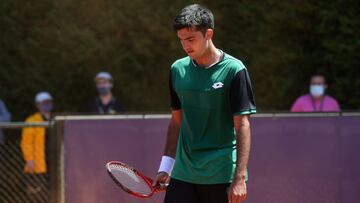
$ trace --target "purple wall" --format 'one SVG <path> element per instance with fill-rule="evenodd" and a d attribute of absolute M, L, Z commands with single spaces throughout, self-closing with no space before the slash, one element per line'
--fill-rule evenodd
<path fill-rule="evenodd" d="M 358 156 L 360 152 L 360 117 L 290 117 L 286 118 L 253 118 L 252 125 L 252 148 L 249 169 L 250 178 L 248 203 L 295 203 L 312 202 L 316 203 L 351 202 L 360 199 L 360 164 Z M 139 169 L 148 176 L 153 177 L 156 173 L 163 150 L 168 119 L 136 119 L 122 120 L 66 120 L 64 127 L 65 149 L 65 197 L 66 203 L 77 203 L 81 202 L 92 203 L 111 203 L 115 202 L 128 203 L 140 203 L 161 202 L 164 194 L 156 195 L 148 200 L 141 200 L 130 197 L 115 185 L 106 173 L 104 166 L 107 161 L 114 160 L 122 161 Z"/>

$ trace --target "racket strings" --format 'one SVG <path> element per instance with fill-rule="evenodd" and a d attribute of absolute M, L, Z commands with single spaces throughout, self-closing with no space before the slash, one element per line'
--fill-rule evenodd
<path fill-rule="evenodd" d="M 151 194 L 152 190 L 148 184 L 143 178 L 139 176 L 132 170 L 126 167 L 119 165 L 110 165 L 110 171 L 119 183 L 125 187 L 133 192 L 145 195 Z"/>

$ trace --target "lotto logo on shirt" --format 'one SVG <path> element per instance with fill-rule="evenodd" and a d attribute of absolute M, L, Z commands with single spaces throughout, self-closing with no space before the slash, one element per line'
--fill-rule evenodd
<path fill-rule="evenodd" d="M 218 89 L 223 87 L 224 84 L 221 82 L 217 82 L 212 85 L 212 86 L 214 89 Z"/>

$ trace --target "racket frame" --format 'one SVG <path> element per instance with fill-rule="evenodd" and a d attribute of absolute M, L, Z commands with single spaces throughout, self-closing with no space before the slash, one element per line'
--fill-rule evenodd
<path fill-rule="evenodd" d="M 120 187 L 126 192 L 135 197 L 140 198 L 148 198 L 152 196 L 157 190 L 156 188 L 152 186 L 153 182 L 153 180 L 144 175 L 138 171 L 134 168 L 124 163 L 117 161 L 111 161 L 106 164 L 106 168 L 109 175 L 116 184 Z M 148 194 L 143 194 L 137 193 L 133 191 L 126 187 L 117 180 L 115 176 L 111 173 L 110 165 L 115 165 L 119 165 L 128 169 L 135 173 L 139 178 L 142 178 L 149 187 L 151 190 L 152 191 Z"/>

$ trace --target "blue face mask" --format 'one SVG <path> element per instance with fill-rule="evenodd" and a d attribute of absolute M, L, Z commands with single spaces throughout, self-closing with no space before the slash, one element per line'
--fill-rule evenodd
<path fill-rule="evenodd" d="M 111 91 L 111 87 L 107 86 L 103 86 L 101 87 L 97 87 L 98 93 L 101 95 L 106 95 L 110 93 Z"/>
<path fill-rule="evenodd" d="M 324 95 L 325 91 L 325 89 L 323 85 L 310 85 L 310 92 L 313 97 L 320 97 Z"/>
<path fill-rule="evenodd" d="M 51 103 L 40 103 L 42 104 L 38 104 L 38 107 L 40 111 L 45 112 L 51 112 L 53 108 L 53 104 Z"/>

